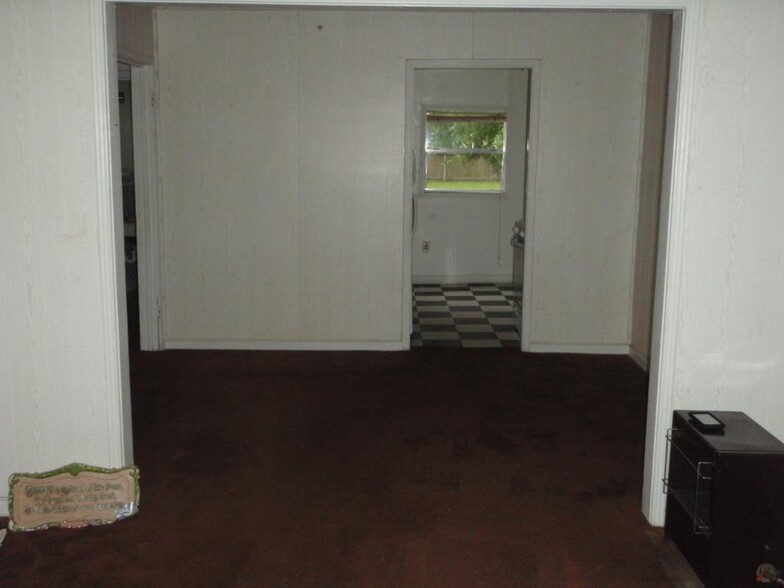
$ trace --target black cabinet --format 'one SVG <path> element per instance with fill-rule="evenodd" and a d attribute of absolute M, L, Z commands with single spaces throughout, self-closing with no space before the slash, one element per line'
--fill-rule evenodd
<path fill-rule="evenodd" d="M 666 513 L 665 532 L 675 543 L 708 588 L 751 588 L 761 586 L 756 581 L 756 569 L 762 564 L 771 564 L 780 570 L 784 567 L 784 444 L 741 412 L 711 412 L 726 425 L 722 433 L 702 433 L 690 420 L 689 411 L 674 411 L 672 428 L 669 433 L 669 455 L 665 490 L 668 495 Z"/>

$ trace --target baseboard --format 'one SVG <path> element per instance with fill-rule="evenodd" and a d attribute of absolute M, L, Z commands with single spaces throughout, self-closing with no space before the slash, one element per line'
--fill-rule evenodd
<path fill-rule="evenodd" d="M 629 355 L 630 351 L 629 345 L 623 344 L 566 344 L 544 343 L 537 343 L 531 342 L 529 350 L 535 353 L 553 353 L 576 354 L 593 354 L 616 355 Z"/>
<path fill-rule="evenodd" d="M 206 340 L 165 340 L 164 349 L 171 350 L 243 350 L 296 351 L 400 351 L 406 348 L 401 341 L 280 341 Z"/>
<path fill-rule="evenodd" d="M 0 498 L 0 517 L 8 517 L 9 515 L 8 503 L 8 499 L 4 497 Z"/>
<path fill-rule="evenodd" d="M 512 275 L 461 275 L 457 276 L 441 275 L 431 275 L 429 276 L 412 276 L 412 284 L 455 284 L 478 283 L 512 284 Z"/>
<path fill-rule="evenodd" d="M 629 348 L 629 357 L 640 367 L 647 372 L 649 371 L 649 358 L 644 356 L 631 345 Z"/>

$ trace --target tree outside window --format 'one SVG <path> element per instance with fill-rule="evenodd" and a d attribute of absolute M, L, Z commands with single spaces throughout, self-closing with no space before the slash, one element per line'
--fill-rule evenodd
<path fill-rule="evenodd" d="M 501 192 L 504 188 L 504 156 L 506 132 L 506 115 L 502 113 L 428 112 L 426 116 L 426 191 L 469 192 Z"/>

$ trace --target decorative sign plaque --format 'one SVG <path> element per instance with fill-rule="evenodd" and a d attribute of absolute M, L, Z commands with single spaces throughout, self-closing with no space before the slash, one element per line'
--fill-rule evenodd
<path fill-rule="evenodd" d="M 78 527 L 107 524 L 129 517 L 138 512 L 139 496 L 139 471 L 135 465 L 127 468 L 109 469 L 73 463 L 56 470 L 34 474 L 12 474 L 9 480 L 9 529 L 16 531 L 30 531 L 55 527 Z"/>

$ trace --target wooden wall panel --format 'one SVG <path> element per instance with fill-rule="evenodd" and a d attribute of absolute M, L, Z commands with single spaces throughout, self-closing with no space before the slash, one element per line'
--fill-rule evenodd
<path fill-rule="evenodd" d="M 784 72 L 780 58 L 784 53 L 784 4 L 758 0 L 747 2 L 725 0 L 703 3 L 691 134 L 688 189 L 684 221 L 684 281 L 678 305 L 678 344 L 673 395 L 674 408 L 741 410 L 784 439 L 784 395 L 781 390 L 784 379 L 784 232 L 784 196 L 784 168 L 779 161 L 784 148 L 784 111 L 780 105 L 784 89 Z"/>
<path fill-rule="evenodd" d="M 405 59 L 537 58 L 543 61 L 539 183 L 542 211 L 536 246 L 534 342 L 576 344 L 628 344 L 636 178 L 642 97 L 646 16 L 628 14 L 572 14 L 379 11 L 216 11 L 161 9 L 158 14 L 162 197 L 165 205 L 167 339 L 172 346 L 247 345 L 251 342 L 400 342 L 402 265 L 404 183 Z"/>
<path fill-rule="evenodd" d="M 532 309 L 531 344 L 580 345 L 627 345 L 633 262 L 635 213 L 645 61 L 646 16 L 641 14 L 567 13 L 487 13 L 477 13 L 473 57 L 478 58 L 528 58 L 541 60 L 541 97 L 539 117 L 537 182 L 533 245 Z"/>
<path fill-rule="evenodd" d="M 237 340 L 264 339 L 295 340 L 297 336 L 298 223 L 297 80 L 296 12 L 272 12 L 161 10 L 159 19 L 160 147 L 161 196 L 164 208 L 165 337 L 169 340 Z"/>
<path fill-rule="evenodd" d="M 300 152 L 299 183 L 301 240 L 299 337 L 304 340 L 399 341 L 401 328 L 403 173 L 405 109 L 405 58 L 417 56 L 456 55 L 461 51 L 459 40 L 470 31 L 470 16 L 452 14 L 380 12 L 311 12 L 300 14 L 300 58 L 299 81 Z"/>

